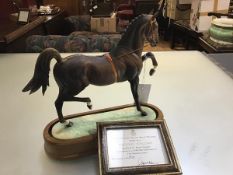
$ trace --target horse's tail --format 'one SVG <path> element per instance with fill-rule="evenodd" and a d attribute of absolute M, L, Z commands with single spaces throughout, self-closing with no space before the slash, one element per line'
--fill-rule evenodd
<path fill-rule="evenodd" d="M 42 86 L 42 93 L 44 94 L 47 88 L 48 85 L 49 87 L 49 79 L 50 63 L 53 58 L 55 58 L 59 64 L 62 60 L 60 53 L 55 49 L 51 48 L 48 48 L 41 52 L 37 59 L 37 61 L 35 67 L 34 74 L 32 78 L 28 83 L 22 90 L 23 92 L 30 91 L 30 94 L 34 93 L 36 91 Z"/>

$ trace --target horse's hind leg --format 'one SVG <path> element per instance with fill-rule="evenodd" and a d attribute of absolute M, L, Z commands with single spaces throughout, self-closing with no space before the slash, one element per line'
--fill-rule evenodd
<path fill-rule="evenodd" d="M 58 118 L 60 123 L 65 123 L 66 122 L 64 118 L 62 113 L 62 109 L 64 101 L 63 97 L 61 92 L 59 92 L 59 94 L 55 102 L 55 106 L 57 111 Z"/>
<path fill-rule="evenodd" d="M 143 110 L 142 109 L 139 101 L 138 90 L 139 78 L 137 75 L 137 77 L 130 81 L 131 89 L 131 91 L 133 95 L 136 106 L 138 111 L 140 111 L 142 116 L 146 116 L 148 114 Z"/>
<path fill-rule="evenodd" d="M 60 91 L 59 89 L 59 94 L 55 102 L 55 105 L 57 112 L 60 124 L 61 123 L 63 123 L 68 127 L 72 126 L 72 122 L 67 123 L 65 119 L 64 118 L 62 111 L 63 103 L 66 101 L 74 101 L 83 102 L 87 103 L 88 108 L 90 109 L 92 108 L 91 99 L 87 97 L 82 98 L 78 97 L 74 97 L 76 96 L 74 95 L 80 93 L 81 91 L 81 90 L 75 93 L 71 93 L 69 90 L 65 89 L 61 89 Z"/>

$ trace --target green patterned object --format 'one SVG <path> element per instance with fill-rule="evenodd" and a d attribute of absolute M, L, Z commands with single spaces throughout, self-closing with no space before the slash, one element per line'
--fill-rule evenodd
<path fill-rule="evenodd" d="M 232 43 L 233 43 L 233 28 L 224 28 L 213 25 L 212 25 L 209 31 L 210 32 L 210 36 L 218 40 L 227 42 Z"/>
<path fill-rule="evenodd" d="M 70 119 L 69 121 L 73 122 L 73 126 L 68 128 L 63 125 L 59 122 L 54 125 L 52 129 L 52 135 L 54 138 L 61 139 L 75 139 L 90 135 L 91 134 L 95 134 L 96 132 L 96 122 L 113 121 L 135 121 L 133 120 L 142 121 L 152 121 L 156 119 L 156 114 L 151 108 L 147 107 L 144 106 L 143 109 L 147 112 L 147 116 L 142 117 L 135 107 L 131 107 L 112 111 L 101 113 L 87 115 Z"/>
<path fill-rule="evenodd" d="M 218 19 L 214 19 L 212 22 L 210 29 L 209 28 L 210 39 L 215 41 L 216 42 L 223 44 L 233 44 L 233 19 L 225 18 L 216 18 Z"/>

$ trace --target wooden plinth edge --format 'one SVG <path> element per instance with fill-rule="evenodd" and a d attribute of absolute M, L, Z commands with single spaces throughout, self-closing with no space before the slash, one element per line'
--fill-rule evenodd
<path fill-rule="evenodd" d="M 44 148 L 47 155 L 53 158 L 63 160 L 68 159 L 72 159 L 87 155 L 94 154 L 98 152 L 97 143 L 97 134 L 90 135 L 75 139 L 68 139 L 66 140 L 54 138 L 51 133 L 54 125 L 59 122 L 58 119 L 56 119 L 52 121 L 45 127 L 43 134 L 44 140 Z M 122 109 L 135 106 L 132 104 L 128 104 L 130 105 L 125 105 L 114 107 L 104 109 L 96 110 L 88 112 L 75 114 L 66 116 L 65 119 L 70 119 L 87 115 L 100 113 L 113 111 L 116 110 Z M 156 120 L 163 120 L 163 114 L 161 110 L 157 107 L 153 105 L 145 103 L 141 105 L 152 109 L 156 114 Z"/>

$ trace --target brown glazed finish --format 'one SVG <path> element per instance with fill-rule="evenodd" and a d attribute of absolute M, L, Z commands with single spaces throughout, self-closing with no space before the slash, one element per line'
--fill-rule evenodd
<path fill-rule="evenodd" d="M 30 91 L 30 94 L 35 92 L 42 87 L 42 92 L 44 94 L 49 84 L 49 79 L 50 63 L 53 58 L 55 58 L 57 62 L 54 67 L 53 71 L 55 79 L 59 88 L 59 93 L 55 103 L 59 122 L 64 123 L 67 127 L 71 127 L 72 123 L 67 123 L 63 116 L 62 109 L 64 102 L 73 101 L 86 103 L 87 107 L 91 110 L 92 106 L 90 97 L 81 97 L 76 96 L 89 85 L 106 86 L 118 82 L 128 81 L 130 85 L 132 94 L 138 111 L 144 116 L 148 114 L 141 108 L 138 96 L 138 92 L 139 76 L 142 70 L 143 62 L 149 57 L 152 61 L 153 67 L 150 71 L 150 75 L 153 75 L 155 69 L 158 65 L 154 55 L 150 52 L 142 55 L 145 39 L 152 45 L 150 46 L 155 46 L 158 41 L 158 26 L 156 20 L 156 15 L 140 15 L 132 21 L 126 30 L 118 44 L 110 53 L 99 56 L 87 56 L 79 54 L 72 55 L 65 58 L 62 58 L 60 54 L 56 49 L 48 48 L 41 52 L 37 60 L 33 76 L 26 86 L 24 87 L 23 92 Z"/>
<path fill-rule="evenodd" d="M 54 125 L 60 121 L 56 119 L 52 121 L 45 127 L 43 135 L 44 137 L 44 147 L 47 154 L 48 155 L 53 158 L 58 159 L 70 159 L 97 153 L 97 134 L 91 135 L 76 139 L 69 139 L 65 140 L 61 139 L 57 139 L 52 136 L 51 132 Z M 82 113 L 66 116 L 65 119 L 70 119 L 78 117 L 82 117 L 86 115 L 94 114 L 112 111 L 126 108 L 134 106 L 133 104 L 129 104 L 131 105 L 126 105 L 109 108 Z M 144 104 L 142 105 L 150 108 L 155 112 L 156 116 L 156 120 L 163 120 L 163 114 L 159 108 L 150 104 Z"/>

